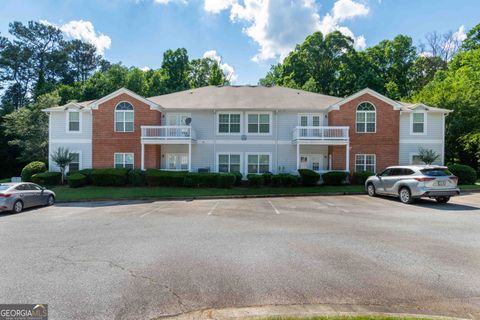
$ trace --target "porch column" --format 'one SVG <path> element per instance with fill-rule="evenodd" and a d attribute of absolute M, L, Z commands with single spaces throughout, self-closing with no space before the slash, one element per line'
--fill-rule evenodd
<path fill-rule="evenodd" d="M 191 142 L 187 145 L 189 146 L 188 150 L 189 148 L 188 157 L 188 170 L 189 172 L 193 171 L 191 169 L 191 158 L 192 160 L 191 152 L 192 146 Z"/>
<path fill-rule="evenodd" d="M 347 142 L 346 147 L 346 171 L 350 171 L 349 168 L 349 142 Z"/>
<path fill-rule="evenodd" d="M 300 160 L 299 158 L 300 150 L 300 146 L 297 141 L 296 159 L 297 161 L 297 171 L 299 168 Z"/>
<path fill-rule="evenodd" d="M 144 151 L 145 147 L 144 149 L 144 143 L 141 143 L 141 170 L 145 170 L 144 165 L 144 153 L 145 149 Z"/>

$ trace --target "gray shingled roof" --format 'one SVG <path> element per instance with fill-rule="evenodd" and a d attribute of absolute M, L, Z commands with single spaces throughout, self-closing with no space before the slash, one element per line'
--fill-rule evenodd
<path fill-rule="evenodd" d="M 341 98 L 309 92 L 301 90 L 275 86 L 271 87 L 261 86 L 209 86 L 175 93 L 147 98 L 165 109 L 214 109 L 218 110 L 225 109 L 244 109 L 299 110 L 312 109 L 319 110 L 328 108 L 331 105 L 341 100 Z"/>

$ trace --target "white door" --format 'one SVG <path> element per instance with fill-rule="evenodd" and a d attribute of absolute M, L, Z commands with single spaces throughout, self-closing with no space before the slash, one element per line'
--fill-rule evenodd
<path fill-rule="evenodd" d="M 165 159 L 166 163 L 165 164 L 166 168 L 164 169 L 173 170 L 188 170 L 188 154 L 178 153 L 170 153 L 165 155 Z"/>
<path fill-rule="evenodd" d="M 302 154 L 300 157 L 300 168 L 305 169 L 309 169 L 314 171 L 318 171 L 323 170 L 323 155 L 321 154 L 314 154 L 308 155 Z"/>

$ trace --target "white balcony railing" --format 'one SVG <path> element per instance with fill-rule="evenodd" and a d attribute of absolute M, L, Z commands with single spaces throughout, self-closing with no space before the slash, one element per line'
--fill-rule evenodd
<path fill-rule="evenodd" d="M 185 141 L 196 140 L 195 130 L 193 130 L 191 126 L 141 126 L 141 137 L 143 141 L 154 140 L 177 141 Z"/>
<path fill-rule="evenodd" d="M 349 142 L 349 127 L 323 126 L 298 126 L 293 129 L 293 141 L 298 142 L 304 140 L 310 140 L 330 142 Z"/>

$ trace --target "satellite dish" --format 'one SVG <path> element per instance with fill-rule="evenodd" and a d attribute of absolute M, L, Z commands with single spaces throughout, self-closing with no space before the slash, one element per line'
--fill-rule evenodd
<path fill-rule="evenodd" d="M 185 121 L 186 125 L 190 125 L 192 121 L 192 118 L 189 117 L 185 119 Z"/>

